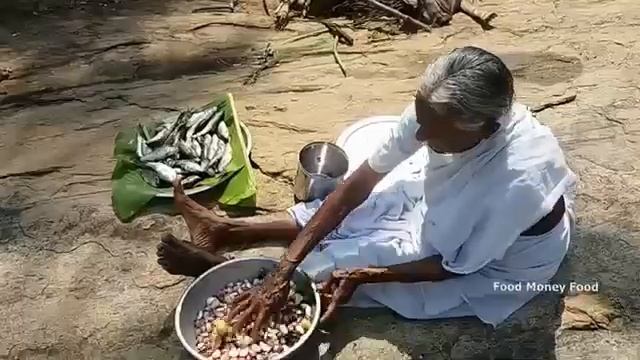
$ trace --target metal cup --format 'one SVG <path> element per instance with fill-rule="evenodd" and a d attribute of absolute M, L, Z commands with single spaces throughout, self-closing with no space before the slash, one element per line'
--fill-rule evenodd
<path fill-rule="evenodd" d="M 297 171 L 294 183 L 294 192 L 295 200 L 307 202 L 317 199 L 323 199 L 337 187 L 343 180 L 348 168 L 348 159 L 346 154 L 341 148 L 334 144 L 327 142 L 313 142 L 303 147 L 299 154 L 299 159 Z"/>

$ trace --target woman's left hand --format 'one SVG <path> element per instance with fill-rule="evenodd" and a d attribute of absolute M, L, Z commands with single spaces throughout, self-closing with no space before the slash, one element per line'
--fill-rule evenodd
<path fill-rule="evenodd" d="M 320 292 L 323 305 L 326 309 L 320 321 L 322 324 L 333 316 L 338 306 L 347 303 L 351 298 L 358 285 L 360 285 L 361 281 L 355 277 L 353 272 L 346 270 L 337 270 L 332 272 L 330 279 L 320 285 Z"/>

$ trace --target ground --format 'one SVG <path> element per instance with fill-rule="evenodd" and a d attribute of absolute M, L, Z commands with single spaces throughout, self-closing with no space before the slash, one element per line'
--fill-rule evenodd
<path fill-rule="evenodd" d="M 450 26 L 426 33 L 390 39 L 363 31 L 355 32 L 356 46 L 339 48 L 349 77 L 344 78 L 331 55 L 331 39 L 326 35 L 284 45 L 281 41 L 322 26 L 306 21 L 293 22 L 285 32 L 270 31 L 271 20 L 262 14 L 260 2 L 241 3 L 241 13 L 192 13 L 193 9 L 212 5 L 204 0 L 41 1 L 37 8 L 33 1 L 21 0 L 10 10 L 0 5 L 0 292 L 0 359 L 186 359 L 173 333 L 171 312 L 188 280 L 165 274 L 155 263 L 155 247 L 161 233 L 169 230 L 186 239 L 186 228 L 180 218 L 153 214 L 123 225 L 115 218 L 110 203 L 113 138 L 119 129 L 159 117 L 178 108 L 201 105 L 226 91 L 235 94 L 240 119 L 251 128 L 254 144 L 252 155 L 259 183 L 258 207 L 273 210 L 291 205 L 291 184 L 298 150 L 310 140 L 333 140 L 345 126 L 366 115 L 399 114 L 412 98 L 418 76 L 435 56 L 462 45 L 478 45 L 499 54 L 515 74 L 518 100 L 532 106 L 575 94 L 575 101 L 539 112 L 538 117 L 556 133 L 579 180 L 577 235 L 557 281 L 599 282 L 599 295 L 579 299 L 545 293 L 494 330 L 474 320 L 410 322 L 387 313 L 351 313 L 322 340 L 331 344 L 327 356 L 344 359 L 640 359 L 640 260 L 640 175 L 640 124 L 640 46 L 638 42 L 640 3 L 635 0 L 486 0 L 479 3 L 484 9 L 498 13 L 494 30 L 485 31 L 463 15 L 457 15 Z M 242 85 L 251 70 L 249 57 L 264 48 L 268 40 L 283 52 L 282 64 L 260 77 L 255 85 Z M 270 247 L 251 251 L 274 256 L 280 248 Z M 574 330 L 582 324 L 599 328 L 586 331 Z"/>

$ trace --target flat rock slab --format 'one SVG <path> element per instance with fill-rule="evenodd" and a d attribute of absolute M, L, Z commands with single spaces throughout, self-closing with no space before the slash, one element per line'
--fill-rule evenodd
<path fill-rule="evenodd" d="M 204 0 L 74 2 L 58 0 L 20 1 L 16 11 L 0 10 L 0 188 L 0 333 L 0 359 L 188 359 L 174 336 L 171 311 L 189 280 L 165 274 L 155 263 L 155 247 L 162 233 L 171 232 L 185 240 L 188 236 L 181 218 L 154 214 L 124 225 L 117 221 L 110 207 L 110 178 L 114 135 L 122 128 L 161 117 L 179 108 L 200 106 L 226 91 L 235 94 L 240 118 L 252 129 L 260 207 L 279 211 L 292 204 L 291 186 L 299 149 L 310 141 L 333 140 L 344 127 L 365 116 L 399 114 L 411 100 L 419 77 L 429 62 L 452 48 L 472 44 L 484 47 L 500 55 L 515 74 L 518 100 L 533 107 L 575 95 L 576 100 L 538 112 L 538 118 L 556 133 L 579 180 L 577 232 L 557 282 L 599 283 L 599 293 L 568 297 L 553 293 L 542 294 L 494 330 L 474 318 L 439 321 L 407 321 L 387 312 L 345 311 L 330 332 L 317 340 L 323 344 L 323 359 L 639 359 L 640 317 L 640 219 L 637 215 L 640 202 L 640 122 L 640 48 L 637 43 L 640 5 L 636 0 L 596 1 L 483 1 L 482 8 L 499 14 L 492 31 L 484 31 L 463 15 L 454 17 L 451 26 L 420 34 L 381 41 L 385 36 L 356 31 L 354 48 L 339 47 L 349 78 L 342 75 L 331 54 L 332 39 L 325 35 L 281 45 L 284 40 L 323 27 L 309 22 L 293 22 L 287 31 L 274 33 L 259 1 L 242 2 L 239 14 L 191 12 L 211 4 Z M 253 86 L 242 85 L 269 41 L 282 54 L 280 65 L 264 72 Z M 275 245 L 238 253 L 277 256 L 283 249 Z"/>

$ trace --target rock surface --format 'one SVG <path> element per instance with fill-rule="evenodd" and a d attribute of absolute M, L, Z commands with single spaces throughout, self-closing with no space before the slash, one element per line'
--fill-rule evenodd
<path fill-rule="evenodd" d="M 362 31 L 355 33 L 356 47 L 339 49 L 350 77 L 344 78 L 330 53 L 332 39 L 322 36 L 280 46 L 283 57 L 280 66 L 268 71 L 252 86 L 241 85 L 253 69 L 248 66 L 270 41 L 276 46 L 281 41 L 322 26 L 294 21 L 286 32 L 274 33 L 257 0 L 243 4 L 241 13 L 191 13 L 211 3 L 203 0 L 20 1 L 20 11 L 0 10 L 0 276 L 0 359 L 187 359 L 173 335 L 171 311 L 188 281 L 165 274 L 155 263 L 155 247 L 161 232 L 170 231 L 186 239 L 186 228 L 179 218 L 154 214 L 127 224 L 118 223 L 110 207 L 111 152 L 116 131 L 129 125 L 159 117 L 178 108 L 201 105 L 225 91 L 235 94 L 240 118 L 251 128 L 254 144 L 253 159 L 259 166 L 259 206 L 274 210 L 289 207 L 297 151 L 310 140 L 333 140 L 349 123 L 368 115 L 399 114 L 410 101 L 419 75 L 433 58 L 455 47 L 471 44 L 487 48 L 503 57 L 515 74 L 518 100 L 532 106 L 575 94 L 575 101 L 539 112 L 539 119 L 555 131 L 580 179 L 577 235 L 557 281 L 599 282 L 599 300 L 562 299 L 558 294 L 543 294 L 495 330 L 473 319 L 422 322 L 406 321 L 388 313 L 352 312 L 323 341 L 331 343 L 327 356 L 339 359 L 640 359 L 640 271 L 640 177 L 638 172 L 640 148 L 640 47 L 638 43 L 640 4 L 637 0 L 514 1 L 483 0 L 482 8 L 499 14 L 492 31 L 484 31 L 465 16 L 456 16 L 449 27 L 383 42 Z M 577 331 L 566 321 L 570 314 L 581 314 L 580 323 L 608 324 L 609 330 Z M 277 254 L 279 247 L 265 247 L 248 253 Z"/>

